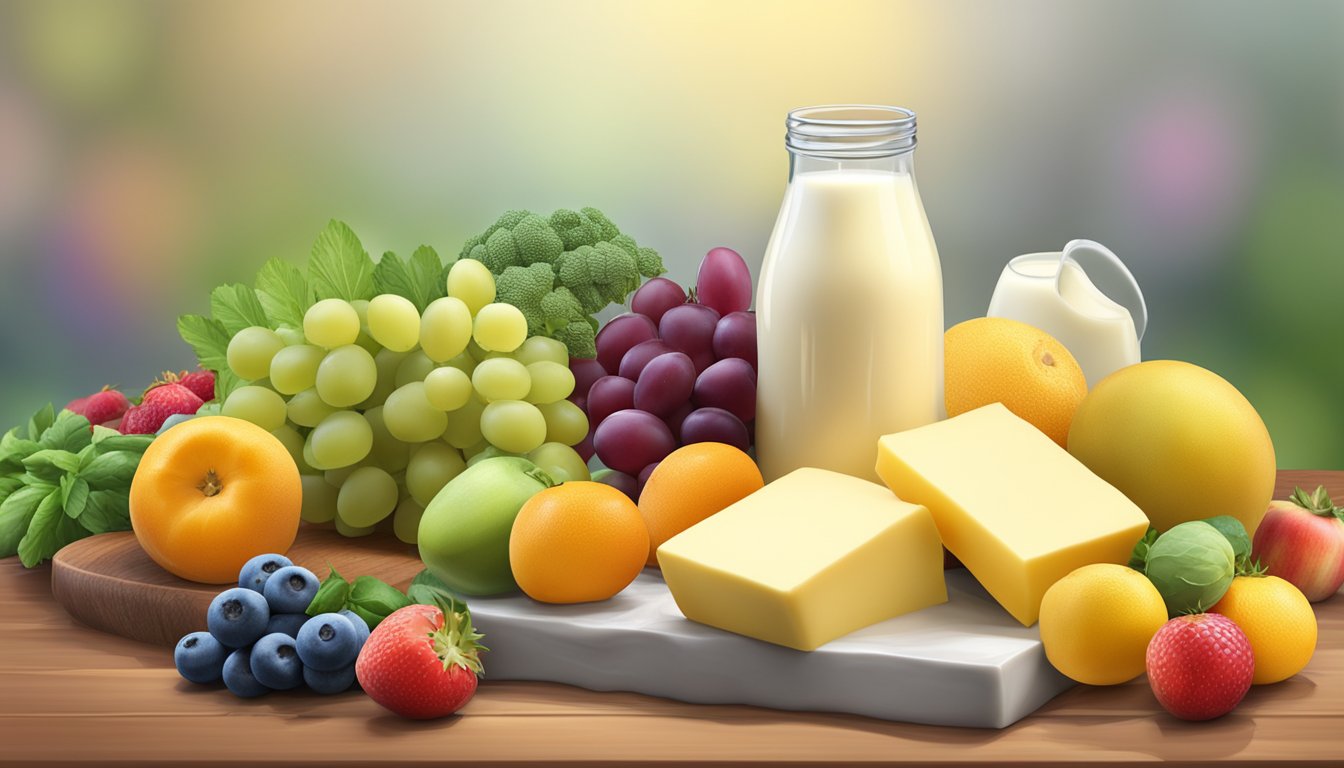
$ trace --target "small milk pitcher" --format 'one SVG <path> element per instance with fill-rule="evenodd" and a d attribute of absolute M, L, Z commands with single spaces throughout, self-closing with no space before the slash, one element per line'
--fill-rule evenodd
<path fill-rule="evenodd" d="M 1042 329 L 1056 338 L 1073 354 L 1085 375 L 1089 389 L 1114 370 L 1140 362 L 1140 342 L 1147 325 L 1147 310 L 1140 288 L 1130 272 L 1115 254 L 1099 243 L 1078 239 L 1068 243 L 1062 252 L 1033 253 L 1014 257 L 1004 268 L 991 299 L 987 316 L 1014 319 Z M 1104 293 L 1094 278 L 1108 289 Z"/>

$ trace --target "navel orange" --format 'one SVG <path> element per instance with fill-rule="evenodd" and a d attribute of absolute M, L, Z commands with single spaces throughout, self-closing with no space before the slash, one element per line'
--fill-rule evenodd
<path fill-rule="evenodd" d="M 649 530 L 650 544 L 646 564 L 656 565 L 656 550 L 663 543 L 677 534 L 762 488 L 764 483 L 760 470 L 750 456 L 732 445 L 706 442 L 686 445 L 674 451 L 660 462 L 650 476 L 639 498 L 639 509 Z"/>

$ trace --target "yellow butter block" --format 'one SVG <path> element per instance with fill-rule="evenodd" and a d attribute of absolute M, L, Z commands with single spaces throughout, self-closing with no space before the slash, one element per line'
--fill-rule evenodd
<path fill-rule="evenodd" d="M 1027 627 L 1037 622 L 1042 596 L 1053 583 L 1078 567 L 1093 563 L 1127 563 L 1133 547 L 1149 526 L 1147 518 L 1137 506 L 1034 427 L 996 403 L 926 426 L 879 438 L 877 473 L 899 498 L 928 507 L 945 545 L 1011 615 Z"/>
<path fill-rule="evenodd" d="M 928 509 L 901 501 L 878 484 L 822 469 L 805 468 L 796 470 L 668 540 L 656 552 L 664 578 L 680 610 L 691 620 L 776 644 L 808 651 L 857 629 L 947 600 L 940 540 Z"/>

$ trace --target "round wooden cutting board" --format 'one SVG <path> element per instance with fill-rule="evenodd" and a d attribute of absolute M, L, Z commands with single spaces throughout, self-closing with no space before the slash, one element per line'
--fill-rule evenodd
<path fill-rule="evenodd" d="M 211 585 L 188 582 L 168 573 L 149 558 L 129 531 L 87 537 L 62 548 L 52 559 L 52 591 L 57 601 L 77 620 L 99 630 L 163 646 L 173 646 L 186 633 L 205 629 L 205 618 L 210 601 L 221 591 L 237 584 Z M 323 580 L 332 567 L 349 580 L 369 574 L 403 590 L 423 567 L 415 548 L 388 535 L 378 534 L 361 538 L 345 538 L 334 531 L 302 526 L 287 556 Z"/>

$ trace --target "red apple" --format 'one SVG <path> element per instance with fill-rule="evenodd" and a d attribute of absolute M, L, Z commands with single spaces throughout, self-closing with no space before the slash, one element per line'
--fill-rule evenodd
<path fill-rule="evenodd" d="M 1324 487 L 1318 487 L 1315 493 L 1308 495 L 1299 487 L 1288 501 L 1273 500 L 1254 536 L 1252 554 L 1272 574 L 1291 582 L 1312 602 L 1318 602 L 1335 594 L 1344 582 L 1344 509 L 1335 507 Z"/>

